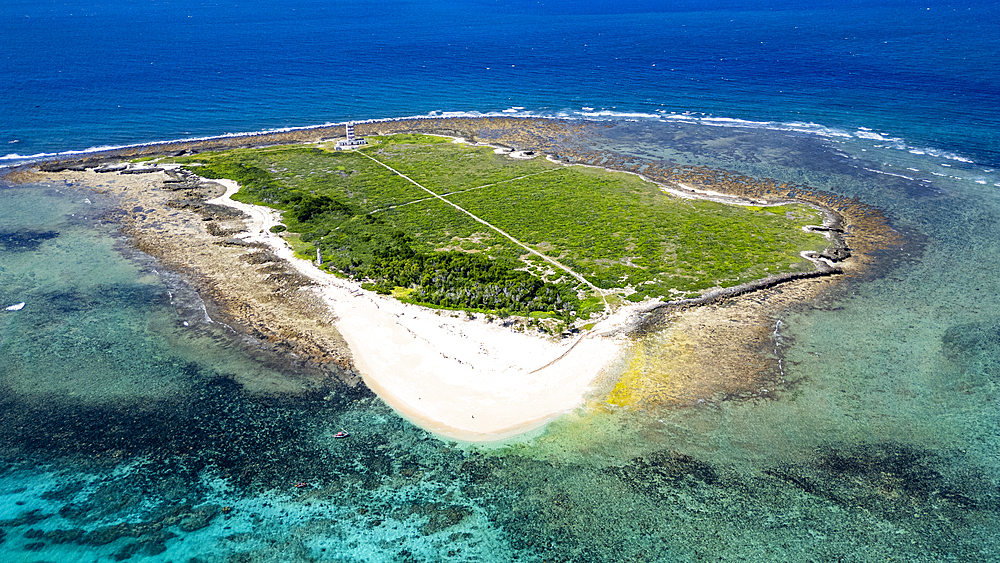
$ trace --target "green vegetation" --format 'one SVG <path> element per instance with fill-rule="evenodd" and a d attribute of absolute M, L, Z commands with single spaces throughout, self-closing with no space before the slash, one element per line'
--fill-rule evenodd
<path fill-rule="evenodd" d="M 697 293 L 716 284 L 726 288 L 784 270 L 813 267 L 798 256 L 798 249 L 822 249 L 824 240 L 797 227 L 822 223 L 818 212 L 805 206 L 749 209 L 706 201 L 681 201 L 664 195 L 657 186 L 631 175 L 590 168 L 570 167 L 498 190 L 474 190 L 452 196 L 448 199 L 507 232 L 517 232 L 517 238 L 572 268 L 597 286 L 607 290 L 631 284 L 637 292 L 629 299 L 633 301 L 652 296 Z"/>
<path fill-rule="evenodd" d="M 369 138 L 370 145 L 358 152 L 333 152 L 318 146 L 239 150 L 175 159 L 205 177 L 234 179 L 243 186 L 235 199 L 282 209 L 287 237 L 301 256 L 313 258 L 319 247 L 326 268 L 366 283 L 367 288 L 429 306 L 548 318 L 585 318 L 604 307 L 604 303 L 697 295 L 710 287 L 735 285 L 769 275 L 813 267 L 797 254 L 806 249 L 822 250 L 826 243 L 820 235 L 804 232 L 801 226 L 821 223 L 820 213 L 806 206 L 738 207 L 703 201 L 680 200 L 664 194 L 656 185 L 631 175 L 584 167 L 566 167 L 543 159 L 517 160 L 493 153 L 492 149 L 452 143 L 449 139 L 417 135 Z M 452 205 L 457 205 L 544 255 L 554 259 L 608 293 L 607 299 L 548 261 L 536 256 Z M 431 192 L 380 165 L 393 167 Z"/>

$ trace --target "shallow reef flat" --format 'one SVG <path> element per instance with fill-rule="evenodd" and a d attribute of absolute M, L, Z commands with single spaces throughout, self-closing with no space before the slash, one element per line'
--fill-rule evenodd
<path fill-rule="evenodd" d="M 690 404 L 732 395 L 763 395 L 782 377 L 767 337 L 776 329 L 772 308 L 785 309 L 798 299 L 816 295 L 827 283 L 791 280 L 813 274 L 773 275 L 762 280 L 710 292 L 698 299 L 680 299 L 622 311 L 638 339 L 626 347 L 625 355 L 605 350 L 588 363 L 593 369 L 572 368 L 580 384 L 562 385 L 562 392 L 548 384 L 532 383 L 557 393 L 517 419 L 504 406 L 537 378 L 509 380 L 514 369 L 530 375 L 539 371 L 523 361 L 524 344 L 497 348 L 502 340 L 494 328 L 451 315 L 400 325 L 407 334 L 424 334 L 423 341 L 442 348 L 418 353 L 426 360 L 441 355 L 445 364 L 430 370 L 436 377 L 405 376 L 414 366 L 404 355 L 381 358 L 391 347 L 366 345 L 387 339 L 369 334 L 373 316 L 384 314 L 388 303 L 373 303 L 370 312 L 347 310 L 359 290 L 331 299 L 333 288 L 283 254 L 281 240 L 261 232 L 267 226 L 245 224 L 237 213 L 209 199 L 223 188 L 196 176 L 163 170 L 146 160 L 151 147 L 126 150 L 129 157 L 144 154 L 139 164 L 126 167 L 102 160 L 43 165 L 41 174 L 59 175 L 65 181 L 81 182 L 120 198 L 125 228 L 138 248 L 193 277 L 223 321 L 250 338 L 293 355 L 304 368 L 313 365 L 332 366 L 335 380 L 353 389 L 363 378 L 404 414 L 428 428 L 462 439 L 500 439 L 534 428 L 583 401 L 583 395 L 616 382 L 607 395 L 608 404 L 633 407 L 666 402 Z M 823 228 L 837 241 L 833 249 L 851 249 L 857 256 L 845 261 L 852 253 L 826 249 L 829 259 L 848 266 L 848 275 L 859 275 L 871 248 L 891 244 L 892 237 L 877 211 L 833 195 L 710 170 L 657 163 L 638 164 L 608 153 L 585 153 L 576 148 L 587 135 L 581 125 L 551 120 L 499 119 L 433 119 L 362 123 L 356 126 L 359 133 L 419 132 L 467 136 L 527 152 L 559 150 L 542 169 L 522 171 L 531 176 L 568 161 L 602 165 L 656 179 L 684 197 L 735 198 L 758 203 L 801 201 L 814 205 L 838 205 Z M 199 162 L 202 150 L 262 144 L 271 147 L 261 156 L 289 154 L 272 143 L 322 139 L 331 132 L 322 128 L 310 131 L 240 139 L 229 138 L 170 148 L 169 160 Z M 602 350 L 594 340 L 577 348 L 580 338 L 564 333 L 565 345 L 535 355 L 545 368 L 577 365 L 564 357 Z M 481 372 L 500 369 L 511 383 L 510 390 L 478 389 Z M 251 382 L 287 392 L 300 385 L 327 388 L 329 381 L 286 381 Z M 289 170 L 287 182 L 315 187 L 308 171 Z M 444 333 L 431 337 L 427 331 L 442 322 L 467 341 L 460 342 Z M 453 176 L 439 170 L 419 177 L 425 182 Z M 482 341 L 463 353 L 470 335 L 483 331 Z M 425 313 L 398 311 L 396 319 L 421 318 Z M 404 162 L 381 150 L 378 156 L 404 168 Z M 378 208 L 393 204 L 376 198 L 363 200 Z M 360 321 L 348 337 L 349 347 L 342 332 L 353 321 Z M 725 305 L 699 309 L 697 305 L 721 300 Z M 285 171 L 288 165 L 259 162 L 263 166 Z M 439 378 L 440 374 L 471 370 L 467 375 Z M 531 323 L 502 324 L 524 331 Z M 513 170 L 501 173 L 502 178 L 526 175 Z M 845 271 L 839 267 L 816 272 L 823 275 Z M 409 345 L 391 338 L 401 350 Z M 419 194 L 402 194 L 407 201 Z"/>
<path fill-rule="evenodd" d="M 980 269 L 955 260 L 957 247 L 976 253 L 993 246 L 970 209 L 942 197 L 926 203 L 928 236 L 890 220 L 861 201 L 887 203 L 880 191 L 840 196 L 799 185 L 647 158 L 640 166 L 690 174 L 679 183 L 709 191 L 712 177 L 731 178 L 736 191 L 784 198 L 791 191 L 838 205 L 853 267 L 836 276 L 792 281 L 694 306 L 661 307 L 644 313 L 622 354 L 579 407 L 521 438 L 484 448 L 443 440 L 400 417 L 363 385 L 323 303 L 309 298 L 313 281 L 249 238 L 245 217 L 207 202 L 223 190 L 202 181 L 168 182 L 166 173 L 66 172 L 21 176 L 46 203 L 25 199 L 24 207 L 47 210 L 4 249 L 4 304 L 27 303 L 21 310 L 0 313 L 4 367 L 0 548 L 26 561 L 91 558 L 226 561 L 335 559 L 363 552 L 372 560 L 676 561 L 681 560 L 991 560 L 998 551 L 996 470 L 990 463 L 996 418 L 992 404 L 997 324 L 989 317 L 992 282 Z M 70 243 L 71 225 L 96 224 L 112 235 L 122 225 L 114 244 Z M 567 144 L 602 144 L 593 130 L 555 122 L 547 133 Z M 67 386 L 99 371 L 118 386 Z M 114 362 L 130 366 L 141 378 L 114 378 Z M 957 268 L 971 286 L 944 290 Z M 56 362 L 82 367 L 76 356 L 88 358 L 87 371 L 55 370 Z M 120 277 L 116 287 L 100 287 L 103 272 Z M 934 291 L 921 290 L 917 280 L 940 280 Z M 578 152 L 599 162 L 611 152 Z M 144 239 L 149 254 L 129 250 Z M 935 230 L 946 211 L 953 224 Z M 55 351 L 65 358 L 34 361 Z M 84 197 L 102 210 L 90 215 Z"/>
<path fill-rule="evenodd" d="M 283 295 L 287 298 L 305 299 L 312 285 L 318 283 L 317 292 L 312 293 L 313 297 L 326 302 L 329 311 L 316 321 L 328 328 L 324 330 L 336 332 L 330 324 L 335 325 L 342 336 L 346 336 L 353 354 L 353 361 L 348 367 L 350 373 L 360 373 L 371 387 L 392 404 L 402 413 L 426 427 L 449 436 L 469 440 L 497 440 L 536 427 L 571 408 L 582 403 L 584 394 L 601 373 L 601 381 L 616 378 L 613 373 L 604 373 L 604 367 L 618 358 L 618 353 L 606 348 L 611 344 L 603 341 L 608 335 L 620 332 L 620 329 L 610 329 L 604 326 L 605 322 L 590 321 L 589 325 L 587 316 L 578 316 L 575 321 L 575 333 L 581 326 L 584 331 L 583 336 L 573 336 L 570 332 L 556 337 L 555 345 L 547 345 L 546 350 L 524 355 L 524 351 L 541 342 L 528 337 L 520 344 L 501 346 L 499 343 L 511 338 L 522 338 L 513 334 L 505 336 L 506 329 L 500 329 L 489 327 L 477 322 L 469 323 L 476 315 L 469 313 L 466 318 L 448 318 L 456 315 L 448 315 L 436 318 L 431 317 L 419 322 L 427 313 L 413 309 L 396 311 L 394 317 L 388 316 L 382 321 L 375 321 L 386 315 L 393 305 L 383 300 L 381 304 L 373 300 L 367 309 L 361 310 L 357 306 L 368 303 L 369 299 L 356 299 L 361 292 L 359 289 L 341 288 L 342 283 L 317 276 L 317 272 L 302 263 L 297 262 L 289 255 L 285 255 L 287 248 L 278 238 L 270 235 L 266 232 L 274 221 L 269 219 L 266 212 L 261 216 L 268 224 L 243 225 L 244 232 L 239 226 L 229 226 L 210 219 L 218 218 L 213 215 L 205 215 L 205 209 L 212 209 L 219 203 L 226 203 L 226 200 L 209 200 L 202 204 L 193 204 L 188 200 L 170 204 L 172 208 L 190 208 L 196 211 L 200 209 L 205 216 L 208 235 L 201 233 L 201 239 L 210 239 L 214 236 L 230 236 L 228 246 L 236 248 L 235 252 L 239 253 L 242 244 L 244 254 L 237 260 L 256 263 L 269 252 L 277 257 L 282 257 L 285 264 L 290 259 L 295 267 L 285 273 L 278 272 L 274 264 L 258 269 L 258 273 L 267 272 L 264 279 L 273 284 L 278 281 L 293 284 Z M 589 293 L 592 288 L 596 293 L 589 298 L 607 303 L 613 298 L 621 302 L 621 295 L 617 295 L 607 280 L 601 281 L 602 277 L 610 279 L 607 274 L 600 274 L 590 271 L 595 265 L 608 261 L 599 257 L 590 265 L 573 254 L 580 245 L 571 243 L 560 250 L 544 240 L 538 238 L 537 234 L 522 233 L 525 221 L 534 224 L 544 224 L 543 218 L 553 211 L 559 214 L 568 215 L 577 219 L 576 223 L 567 223 L 565 228 L 557 229 L 564 237 L 580 224 L 594 224 L 603 229 L 612 229 L 601 238 L 614 240 L 622 236 L 616 230 L 615 217 L 621 216 L 623 221 L 635 221 L 637 212 L 613 211 L 622 205 L 631 205 L 632 199 L 639 197 L 659 201 L 673 201 L 673 199 L 662 194 L 661 189 L 639 177 L 631 176 L 621 176 L 627 185 L 619 195 L 615 189 L 608 193 L 608 187 L 622 181 L 610 175 L 605 176 L 591 168 L 561 168 L 558 158 L 553 162 L 541 161 L 532 165 L 530 160 L 521 163 L 506 156 L 499 156 L 486 153 L 499 152 L 488 148 L 484 154 L 480 149 L 436 141 L 428 143 L 428 137 L 423 138 L 403 135 L 403 137 L 371 138 L 375 144 L 371 148 L 375 157 L 366 154 L 355 156 L 351 153 L 325 153 L 314 148 L 309 148 L 302 150 L 293 147 L 285 149 L 280 146 L 272 146 L 260 152 L 213 153 L 202 156 L 198 154 L 177 158 L 175 153 L 175 157 L 153 163 L 158 166 L 165 162 L 193 163 L 189 170 L 198 171 L 203 169 L 205 174 L 215 177 L 220 174 L 224 175 L 228 172 L 218 172 L 231 169 L 236 178 L 252 178 L 246 187 L 249 193 L 240 194 L 243 200 L 255 201 L 261 198 L 281 202 L 307 188 L 312 195 L 299 195 L 295 197 L 309 199 L 309 202 L 325 198 L 336 203 L 336 199 L 345 197 L 360 190 L 365 196 L 359 200 L 361 207 L 369 207 L 377 213 L 386 208 L 399 207 L 401 202 L 406 209 L 419 213 L 418 207 L 410 204 L 416 198 L 417 205 L 425 205 L 425 200 L 436 201 L 433 197 L 428 198 L 425 193 L 423 198 L 418 197 L 423 189 L 410 193 L 405 190 L 413 191 L 413 186 L 404 181 L 394 188 L 391 182 L 384 188 L 378 186 L 400 177 L 386 175 L 382 168 L 387 168 L 395 174 L 403 174 L 388 166 L 399 167 L 410 176 L 403 176 L 411 183 L 417 183 L 413 176 L 451 198 L 462 198 L 470 192 L 477 192 L 478 200 L 460 200 L 463 206 L 469 207 L 478 214 L 486 213 L 492 222 L 500 222 L 505 231 L 512 232 L 519 236 L 527 236 L 530 242 L 548 253 L 555 251 L 560 260 L 572 265 L 576 268 L 585 267 L 587 279 L 577 274 L 573 274 L 579 280 L 590 284 L 590 289 L 582 285 L 574 289 L 578 292 Z M 839 214 L 831 212 L 825 221 L 818 218 L 811 219 L 817 223 L 822 222 L 825 233 L 832 236 L 831 247 L 822 251 L 822 259 L 813 259 L 817 265 L 822 267 L 817 271 L 787 274 L 778 273 L 770 275 L 759 281 L 751 281 L 755 275 L 760 277 L 763 273 L 749 274 L 740 271 L 740 276 L 750 276 L 751 282 L 738 283 L 739 277 L 722 284 L 724 280 L 708 282 L 730 286 L 711 291 L 696 299 L 671 300 L 666 303 L 658 302 L 654 299 L 651 305 L 645 304 L 637 308 L 626 307 L 618 311 L 615 323 L 626 321 L 634 327 L 642 326 L 649 319 L 643 320 L 643 315 L 648 316 L 650 312 L 659 309 L 658 318 L 667 318 L 662 314 L 666 311 L 692 307 L 702 303 L 723 299 L 789 282 L 794 279 L 833 274 L 842 271 L 840 267 L 831 268 L 827 265 L 832 261 L 841 262 L 850 255 L 843 240 L 842 218 Z M 706 386 L 690 386 L 701 390 L 695 392 L 696 400 L 702 400 L 711 395 L 706 392 L 710 389 L 712 394 L 719 392 L 745 393 L 749 391 L 756 392 L 766 388 L 763 382 L 773 377 L 772 370 L 765 370 L 761 367 L 768 362 L 763 362 L 755 368 L 747 368 L 748 363 L 743 358 L 760 355 L 761 351 L 755 348 L 751 350 L 745 349 L 741 353 L 734 351 L 728 354 L 717 354 L 712 356 L 715 361 L 711 367 L 706 364 L 692 364 L 687 367 L 695 372 L 712 373 L 711 377 L 703 376 L 701 380 L 716 379 L 716 383 Z M 590 189 L 590 183 L 597 187 L 597 191 L 586 192 L 590 194 L 575 205 L 585 210 L 595 206 L 601 209 L 606 205 L 610 211 L 609 217 L 590 217 L 591 211 L 583 211 L 574 214 L 568 206 L 556 205 L 537 209 L 531 208 L 531 212 L 522 220 L 508 221 L 506 216 L 516 211 L 494 213 L 489 210 L 489 202 L 495 199 L 517 199 L 518 189 L 517 183 L 537 184 L 543 174 L 542 187 L 529 189 L 528 199 L 546 194 L 545 190 L 551 190 L 549 177 L 563 172 L 577 174 L 570 179 L 560 178 L 554 180 L 559 184 L 572 186 L 571 193 L 563 194 L 557 191 L 547 195 L 544 199 L 554 201 L 567 196 L 580 198 L 579 194 Z M 741 203 L 747 206 L 748 200 L 739 200 L 720 190 L 724 188 L 699 179 L 694 187 L 673 179 L 667 186 L 670 193 L 691 199 L 700 198 L 716 199 L 728 203 Z M 755 205 L 748 208 L 748 217 L 763 212 L 761 218 L 772 217 L 768 220 L 786 220 L 780 213 L 768 213 L 769 209 L 780 209 L 785 216 L 791 217 L 795 208 L 789 206 L 788 194 L 775 194 L 769 199 L 760 198 L 748 201 Z M 288 223 L 298 234 L 293 240 L 300 238 L 305 242 L 305 235 L 315 236 L 307 231 L 318 227 L 312 224 L 312 215 L 303 217 L 305 203 L 299 202 L 291 212 L 287 212 L 282 220 Z M 697 216 L 696 221 L 708 221 L 721 210 L 727 210 L 730 206 L 712 202 L 701 205 L 696 201 L 694 203 L 670 204 L 688 214 Z M 653 394 L 657 384 L 641 385 L 635 378 L 624 378 L 618 385 L 616 393 L 611 395 L 613 403 L 637 405 L 646 401 L 634 396 L 625 401 L 622 397 L 622 388 L 631 384 L 634 388 L 632 395 L 648 392 Z M 164 182 L 176 191 L 196 189 L 200 186 L 205 189 L 212 184 L 189 174 L 179 174 L 178 171 L 169 170 L 165 173 L 171 177 Z M 257 335 L 271 333 L 292 332 L 287 327 L 276 329 L 274 320 L 262 321 L 252 313 L 248 315 L 245 310 L 239 309 L 240 324 L 267 328 L 255 328 Z M 160 174 L 155 166 L 149 166 L 149 162 L 143 159 L 138 167 L 133 166 L 123 170 L 117 165 L 112 164 L 110 169 L 106 163 L 100 168 L 92 168 L 90 173 L 103 171 L 135 178 L 146 176 L 127 173 L 131 171 L 149 171 L 149 177 Z M 538 324 L 539 330 L 547 329 L 551 332 L 552 324 L 546 321 L 540 322 L 532 317 L 512 323 L 504 321 L 504 325 L 524 332 Z M 743 349 L 750 343 L 761 339 L 750 336 L 752 331 L 746 330 L 743 337 L 739 337 L 739 331 L 734 332 L 733 338 L 727 339 L 720 346 Z M 638 301 L 655 291 L 661 291 L 655 283 L 651 286 L 644 285 L 649 281 L 640 284 L 633 282 L 625 289 L 634 293 L 628 298 L 639 297 Z M 485 167 L 474 165 L 475 171 L 466 170 L 470 165 L 462 164 L 464 173 L 459 174 L 454 170 L 450 172 L 439 164 L 433 164 L 439 161 L 445 164 L 445 168 L 456 166 L 456 157 L 460 161 L 467 161 L 470 156 L 488 163 Z M 662 259 L 652 258 L 657 262 L 637 267 L 629 262 L 629 276 L 642 275 L 639 281 L 657 276 L 648 272 L 650 266 L 658 264 L 669 257 L 665 254 Z M 714 257 L 710 254 L 695 258 L 687 257 L 686 263 L 695 265 L 702 270 L 710 270 L 709 265 Z M 656 235 L 658 230 L 654 222 L 637 227 L 640 232 L 634 236 L 641 238 L 646 237 L 645 232 L 651 236 Z M 818 249 L 827 244 L 822 237 L 808 233 L 804 234 L 800 233 L 802 240 L 793 244 L 807 244 L 806 248 L 811 248 L 814 242 L 803 242 L 807 236 L 819 242 Z M 200 261 L 212 262 L 204 267 L 208 272 L 217 271 L 221 262 L 213 261 L 206 251 L 202 251 Z M 300 351 L 305 346 L 304 341 L 308 340 L 311 334 L 304 337 L 296 337 L 289 339 L 289 345 Z M 749 236 L 743 230 L 757 232 L 759 226 L 739 228 L 734 226 L 730 229 L 736 233 L 736 240 Z M 674 248 L 670 255 L 681 255 L 681 249 L 677 245 L 686 246 L 690 242 L 683 242 L 672 244 L 665 243 L 652 245 L 656 248 L 663 246 Z M 496 198 L 483 198 L 478 192 L 491 190 L 493 185 L 503 185 Z M 770 317 L 758 320 L 758 315 L 746 320 L 747 327 L 771 323 Z M 567 279 L 574 284 L 577 282 L 557 270 L 551 276 L 566 286 Z M 500 381 L 508 381 L 508 385 L 502 389 L 482 385 L 485 380 Z M 163 251 L 164 245 L 160 239 L 156 239 L 155 249 L 169 261 L 177 260 Z M 499 129 L 505 130 L 509 125 L 506 120 L 490 120 L 485 123 L 489 126 L 499 125 Z M 746 220 L 727 216 L 722 225 L 723 231 L 736 220 L 740 226 Z M 392 327 L 398 325 L 398 330 L 390 334 L 372 332 L 378 327 Z M 652 378 L 661 382 L 671 373 L 655 369 L 651 372 L 657 374 Z M 659 218 L 672 226 L 691 222 L 687 219 L 679 220 L 677 218 L 667 219 Z M 272 301 L 262 308 L 272 311 L 283 308 L 280 301 Z M 533 397 L 531 404 L 539 403 L 529 408 L 526 401 L 519 401 L 514 397 L 526 394 Z M 227 283 L 232 287 L 235 279 L 231 274 L 233 268 L 227 264 L 222 271 L 229 272 Z M 584 360 L 587 368 L 577 365 L 585 352 L 590 354 L 593 358 Z M 196 264 L 200 260 L 191 258 L 190 249 L 185 249 L 188 264 Z M 248 211 L 255 217 L 261 213 L 240 203 L 240 208 Z M 790 260 L 795 267 L 802 258 L 789 256 L 778 260 Z M 381 165 L 370 170 L 366 166 L 367 158 Z M 226 292 L 220 292 L 220 296 L 214 302 L 226 303 Z M 720 246 L 726 252 L 737 243 L 731 242 Z M 528 389 L 546 389 L 545 393 L 537 396 Z M 786 205 L 780 208 L 762 207 L 775 202 Z M 774 235 L 766 233 L 762 235 L 753 235 L 768 240 L 774 239 Z M 733 366 L 728 370 L 718 365 L 721 362 L 730 362 Z M 364 181 L 351 181 L 351 177 L 358 174 L 364 177 Z M 605 318 L 608 323 L 613 321 L 606 316 L 610 311 L 598 315 L 598 319 Z M 499 377 L 487 377 L 484 381 L 482 374 L 495 372 Z M 337 209 L 348 209 L 351 204 L 338 203 Z M 180 239 L 187 239 L 196 235 L 186 231 Z M 429 152 L 431 156 L 423 155 L 414 160 L 413 151 L 421 154 Z M 281 181 L 288 185 L 284 191 L 277 191 Z M 517 409 L 511 409 L 503 405 L 521 403 Z M 377 342 L 393 342 L 390 346 L 381 345 L 371 346 Z M 546 126 L 558 129 L 560 124 L 547 122 Z M 231 318 L 237 308 L 230 306 L 228 310 Z M 440 246 L 442 242 L 434 240 L 430 248 Z M 326 176 L 316 177 L 317 171 L 326 171 Z M 273 179 L 264 180 L 265 175 L 269 177 L 268 169 L 272 172 Z M 698 240 L 689 244 L 700 244 L 704 236 L 699 236 Z M 632 258 L 636 260 L 646 260 L 651 258 L 645 256 Z M 680 324 L 676 323 L 670 330 L 677 332 Z M 279 204 L 278 207 L 292 209 L 289 204 Z M 590 280 L 602 285 L 603 289 L 596 288 Z M 719 374 L 738 374 L 738 377 L 726 377 Z M 533 122 L 528 121 L 524 123 L 530 131 Z M 587 252 L 593 252 L 593 244 L 587 245 Z M 617 264 L 613 267 L 622 270 L 627 266 Z M 219 287 L 218 282 L 208 282 L 209 286 Z M 453 211 L 441 209 L 438 213 L 454 213 Z M 317 212 L 319 217 L 327 217 L 326 212 Z M 798 223 L 788 228 L 798 231 Z M 469 173 L 478 177 L 474 180 L 469 180 Z M 462 179 L 461 183 L 454 184 L 455 177 Z M 461 158 L 452 153 L 456 151 L 462 152 Z M 765 251 L 756 249 L 751 254 L 756 254 Z M 483 127 L 482 123 L 472 123 L 473 126 Z M 331 260 L 331 256 L 324 256 L 326 263 Z M 437 325 L 448 329 L 442 333 Z M 336 182 L 342 182 L 346 185 L 340 188 Z M 634 247 L 640 241 L 637 239 L 631 243 Z M 405 354 L 392 350 L 408 350 Z M 739 266 L 731 275 L 746 266 Z M 691 178 L 685 177 L 684 180 L 695 183 Z M 739 258 L 737 262 L 742 263 L 747 258 Z M 614 344 L 611 348 L 618 348 L 622 344 Z M 706 190 L 706 186 L 720 189 Z M 560 338 L 564 339 L 564 346 L 559 343 Z M 654 360 L 654 364 L 668 359 Z M 564 382 L 558 385 L 553 385 L 554 381 Z M 185 153 L 196 152 L 186 148 Z M 679 270 L 682 278 L 687 274 Z M 457 340 L 452 334 L 456 334 L 461 337 Z M 266 251 L 260 254 L 254 250 L 262 250 Z M 331 228 L 324 228 L 323 232 L 328 232 Z M 272 313 L 262 313 L 259 315 L 272 315 Z M 733 383 L 738 380 L 739 384 L 734 387 Z M 441 200 L 444 196 L 439 195 L 435 196 Z M 417 344 L 420 350 L 411 347 Z M 632 348 L 629 353 L 633 353 L 637 348 Z M 485 252 L 490 253 L 489 248 L 484 248 Z M 611 305 L 618 309 L 622 305 Z M 442 134 L 438 128 L 435 134 Z M 723 234 L 713 232 L 712 236 Z M 339 230 L 343 226 L 337 226 L 335 230 Z M 612 255 L 613 262 L 618 260 Z M 494 127 L 489 131 L 494 131 L 498 128 Z M 521 413 L 519 417 L 511 415 Z M 333 187 L 326 186 L 332 182 Z M 707 228 L 701 225 L 698 229 Z M 657 293 L 656 297 L 664 298 Z M 142 181 L 135 179 L 133 183 Z M 547 276 L 543 272 L 542 279 Z M 433 358 L 437 363 L 430 362 Z M 645 202 L 648 208 L 650 202 Z M 257 302 L 260 308 L 262 302 Z M 658 208 L 659 204 L 651 207 Z M 255 310 L 250 306 L 249 311 Z M 86 169 L 87 164 L 81 166 Z M 596 204 L 592 200 L 599 200 Z M 504 317 L 510 313 L 503 313 Z M 387 161 L 382 163 L 379 159 Z M 532 263 L 526 262 L 530 267 Z M 731 198 L 732 202 L 725 199 Z M 141 233 L 141 228 L 136 230 Z M 244 291 L 241 295 L 247 295 Z M 628 373 L 634 373 L 634 369 Z M 323 350 L 323 346 L 318 347 Z"/>

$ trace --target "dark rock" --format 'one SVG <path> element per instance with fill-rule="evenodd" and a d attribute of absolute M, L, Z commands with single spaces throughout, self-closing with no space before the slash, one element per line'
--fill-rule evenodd
<path fill-rule="evenodd" d="M 977 322 L 952 326 L 947 329 L 942 337 L 942 349 L 946 363 L 941 377 L 943 384 L 961 394 L 972 394 L 995 388 L 1000 379 L 1000 363 L 996 362 L 1000 354 L 1000 317 Z"/>
<path fill-rule="evenodd" d="M 50 542 L 55 544 L 74 543 L 79 543 L 85 534 L 84 530 L 77 528 L 78 529 L 60 530 L 53 530 L 45 533 L 44 538 Z"/>
<path fill-rule="evenodd" d="M 410 513 L 428 517 L 428 521 L 420 528 L 421 535 L 430 535 L 444 530 L 458 524 L 471 514 L 470 510 L 464 506 L 452 505 L 447 505 L 440 503 L 413 503 L 410 508 Z"/>
<path fill-rule="evenodd" d="M 166 531 L 159 531 L 144 538 L 143 540 L 126 544 L 123 548 L 113 555 L 113 559 L 117 561 L 122 561 L 130 558 L 138 554 L 140 555 L 153 556 L 160 554 L 166 551 L 165 542 L 178 536 L 174 533 Z"/>
<path fill-rule="evenodd" d="M 214 243 L 222 246 L 237 247 L 245 247 L 252 248 L 257 247 L 257 248 L 261 247 L 261 243 L 253 243 L 244 241 L 239 239 L 232 238 Z"/>
<path fill-rule="evenodd" d="M 121 561 L 129 559 L 137 553 L 143 545 L 138 542 L 132 542 L 124 546 L 112 556 L 115 561 Z"/>
<path fill-rule="evenodd" d="M 863 506 L 892 520 L 901 519 L 916 511 L 934 511 L 958 520 L 988 518 L 994 519 L 1000 505 L 996 488 L 979 468 L 948 466 L 936 453 L 899 443 L 881 443 L 852 445 L 844 447 L 833 445 L 818 448 L 816 459 L 811 463 L 795 466 L 776 467 L 763 472 L 795 486 L 810 494 L 825 498 L 844 506 Z"/>
<path fill-rule="evenodd" d="M 215 223 L 206 223 L 206 230 L 210 235 L 218 237 L 230 237 L 234 234 L 246 231 L 242 228 L 224 228 Z M 239 240 L 237 239 L 229 239 L 232 240 Z"/>
<path fill-rule="evenodd" d="M 52 516 L 51 514 L 45 514 L 41 513 L 40 509 L 34 509 L 24 513 L 12 519 L 4 520 L 0 521 L 0 527 L 15 527 L 35 524 Z"/>
<path fill-rule="evenodd" d="M 820 256 L 835 262 L 843 260 L 850 257 L 851 253 L 849 249 L 845 247 L 838 248 L 829 248 L 823 251 Z"/>
<path fill-rule="evenodd" d="M 163 171 L 163 168 L 153 167 L 139 167 L 137 168 L 128 168 L 119 172 L 122 174 L 145 174 L 159 172 Z"/>
<path fill-rule="evenodd" d="M 71 160 L 62 160 L 42 163 L 38 165 L 38 170 L 42 172 L 60 172 L 68 170 L 75 171 L 82 171 L 104 165 L 117 163 L 115 159 L 111 158 L 90 157 L 86 158 Z"/>
<path fill-rule="evenodd" d="M 60 234 L 56 231 L 39 231 L 17 230 L 15 231 L 0 231 L 0 249 L 11 251 L 34 251 L 45 241 L 56 237 Z"/>
<path fill-rule="evenodd" d="M 94 172 L 98 173 L 102 173 L 119 172 L 127 169 L 127 165 L 123 163 L 116 164 L 107 164 L 94 168 Z"/>
<path fill-rule="evenodd" d="M 185 183 L 189 180 L 189 176 L 177 170 L 164 170 L 168 178 L 164 180 L 164 183 Z"/>
<path fill-rule="evenodd" d="M 213 518 L 220 512 L 220 506 L 211 504 L 209 505 L 203 505 L 194 509 L 189 516 L 182 520 L 178 528 L 185 532 L 192 532 L 207 527 Z"/>
<path fill-rule="evenodd" d="M 39 171 L 44 172 L 61 172 L 66 170 L 69 168 L 70 164 L 58 162 L 53 163 L 45 163 L 38 166 Z"/>
<path fill-rule="evenodd" d="M 995 357 L 1000 348 L 1000 318 L 980 322 L 957 325 L 948 328 L 942 337 L 943 351 L 950 360 L 957 361 L 967 361 L 971 358 L 986 357 L 984 358 Z"/>
<path fill-rule="evenodd" d="M 242 255 L 238 258 L 242 261 L 249 264 L 255 264 L 276 263 L 282 260 L 272 252 L 268 251 L 260 251 L 258 252 L 253 252 Z"/>
<path fill-rule="evenodd" d="M 43 542 L 33 542 L 24 545 L 23 549 L 26 551 L 39 551 L 47 545 Z"/>
<path fill-rule="evenodd" d="M 709 463 L 696 459 L 689 455 L 673 451 L 659 451 L 632 460 L 623 467 L 612 467 L 607 470 L 636 491 L 653 496 L 659 496 L 687 477 L 711 485 L 719 479 L 716 471 Z"/>
<path fill-rule="evenodd" d="M 90 545 L 105 545 L 123 537 L 133 537 L 137 538 L 160 530 L 161 524 L 155 523 L 140 523 L 134 524 L 126 523 L 100 528 L 89 533 L 81 542 Z"/>

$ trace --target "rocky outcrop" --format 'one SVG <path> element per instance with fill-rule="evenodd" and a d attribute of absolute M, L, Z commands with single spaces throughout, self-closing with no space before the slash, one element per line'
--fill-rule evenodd
<path fill-rule="evenodd" d="M 120 171 L 121 174 L 145 174 L 158 172 L 162 172 L 164 170 L 162 168 L 154 167 L 130 167 Z"/>
<path fill-rule="evenodd" d="M 103 173 L 120 172 L 128 169 L 128 164 L 122 163 L 116 163 L 112 164 L 107 164 L 93 168 L 93 171 L 97 173 Z"/>

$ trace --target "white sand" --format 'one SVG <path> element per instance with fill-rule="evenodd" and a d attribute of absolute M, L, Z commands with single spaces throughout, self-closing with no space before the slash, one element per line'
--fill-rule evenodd
<path fill-rule="evenodd" d="M 319 284 L 319 291 L 337 316 L 336 327 L 350 346 L 355 366 L 371 389 L 408 419 L 430 431 L 454 439 L 466 441 L 499 440 L 537 427 L 583 404 L 584 397 L 599 374 L 619 352 L 624 342 L 611 334 L 627 320 L 627 312 L 606 320 L 582 337 L 555 342 L 478 320 L 467 320 L 465 314 L 421 308 L 361 290 L 359 284 L 340 279 L 317 268 L 310 262 L 295 258 L 289 245 L 268 230 L 281 219 L 272 209 L 231 201 L 230 196 L 238 191 L 237 183 L 229 180 L 213 180 L 227 187 L 227 194 L 209 202 L 239 208 L 250 215 L 249 233 L 243 239 L 267 243 L 280 256 Z"/>

